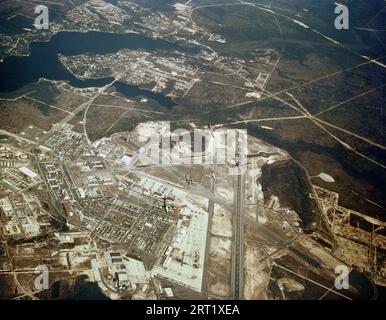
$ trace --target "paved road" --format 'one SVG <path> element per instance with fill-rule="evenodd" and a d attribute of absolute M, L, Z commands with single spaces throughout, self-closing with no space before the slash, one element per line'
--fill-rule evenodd
<path fill-rule="evenodd" d="M 0 130 L 0 135 L 6 135 L 16 139 L 22 140 L 22 141 L 33 144 L 37 145 L 39 144 L 35 141 L 29 139 L 20 135 L 9 132 L 5 130 Z"/>

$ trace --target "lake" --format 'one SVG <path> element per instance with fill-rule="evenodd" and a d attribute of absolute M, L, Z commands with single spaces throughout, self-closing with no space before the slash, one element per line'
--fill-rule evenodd
<path fill-rule="evenodd" d="M 199 48 L 183 46 L 163 40 L 150 38 L 142 35 L 134 34 L 120 34 L 100 32 L 89 32 L 85 33 L 77 32 L 60 32 L 51 38 L 50 42 L 35 42 L 30 45 L 30 56 L 13 56 L 5 58 L 4 62 L 0 63 L 0 92 L 11 92 L 19 89 L 26 85 L 38 81 L 40 77 L 52 80 L 66 81 L 72 86 L 77 88 L 98 87 L 102 87 L 112 82 L 112 78 L 82 80 L 77 78 L 62 65 L 58 58 L 59 53 L 66 56 L 78 55 L 87 53 L 98 54 L 105 54 L 114 53 L 123 49 L 142 49 L 147 51 L 166 50 L 194 54 L 199 52 Z M 161 105 L 170 109 L 174 104 L 171 99 L 160 93 L 155 93 L 149 90 L 142 89 L 137 86 L 129 85 L 118 80 L 114 85 L 116 90 L 128 98 L 132 98 L 142 96 L 156 101 Z"/>

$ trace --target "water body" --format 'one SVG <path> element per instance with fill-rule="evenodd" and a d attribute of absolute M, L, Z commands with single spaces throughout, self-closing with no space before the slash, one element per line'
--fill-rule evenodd
<path fill-rule="evenodd" d="M 74 285 L 67 280 L 59 280 L 53 283 L 53 285 L 47 290 L 42 292 L 38 295 L 40 299 L 53 300 L 110 300 L 102 291 L 96 282 L 90 282 L 86 275 L 82 275 L 76 278 Z"/>
<path fill-rule="evenodd" d="M 75 32 L 60 32 L 51 38 L 50 42 L 37 42 L 30 45 L 30 56 L 14 56 L 5 58 L 4 62 L 0 63 L 0 92 L 12 92 L 19 89 L 28 84 L 36 82 L 41 78 L 45 78 L 51 80 L 67 81 L 70 85 L 77 88 L 98 87 L 102 87 L 112 82 L 112 78 L 81 80 L 77 78 L 66 69 L 61 63 L 58 58 L 59 53 L 66 56 L 85 54 L 87 53 L 100 54 L 105 54 L 114 53 L 123 49 L 143 49 L 149 51 L 161 50 L 176 51 L 193 54 L 198 53 L 199 49 L 194 47 L 187 47 L 165 41 L 166 40 L 154 39 L 142 35 L 134 34 L 119 34 L 99 32 L 89 32 L 85 33 Z M 117 81 L 114 85 L 118 92 L 129 98 L 141 96 L 157 101 L 161 105 L 168 108 L 172 108 L 174 104 L 169 97 L 130 85 Z"/>

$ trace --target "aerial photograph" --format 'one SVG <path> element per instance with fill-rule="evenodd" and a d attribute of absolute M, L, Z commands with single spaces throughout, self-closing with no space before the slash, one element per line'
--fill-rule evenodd
<path fill-rule="evenodd" d="M 386 109 L 386 0 L 120 0 L 1 0 L 0 5 L 0 300 L 117 300 L 149 302 L 146 314 L 179 316 L 184 314 L 240 314 L 238 301 L 285 300 L 386 300 Z M 179 301 L 190 301 L 191 310 L 174 307 Z"/>

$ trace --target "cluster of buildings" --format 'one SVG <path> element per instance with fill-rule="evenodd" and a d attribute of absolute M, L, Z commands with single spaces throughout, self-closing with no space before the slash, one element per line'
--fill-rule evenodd
<path fill-rule="evenodd" d="M 0 168 L 0 175 L 12 171 L 9 181 L 16 185 L 11 195 L 0 198 L 0 215 L 4 235 L 13 239 L 30 239 L 39 235 L 51 225 L 38 199 L 31 198 L 28 192 L 15 193 L 31 186 L 37 188 L 31 191 L 41 190 L 54 216 L 60 212 L 60 218 L 65 217 L 69 232 L 54 232 L 55 238 L 64 249 L 66 246 L 78 248 L 77 243 L 83 243 L 86 248 L 68 252 L 64 256 L 58 248 L 59 257 L 67 257 L 67 266 L 77 260 L 89 259 L 95 280 L 104 288 L 113 292 L 135 292 L 137 284 L 145 284 L 149 286 L 153 276 L 176 282 L 194 290 L 200 291 L 202 282 L 208 219 L 208 212 L 197 204 L 185 188 L 160 175 L 139 170 L 134 170 L 130 163 L 133 154 L 126 145 L 135 146 L 140 141 L 116 141 L 110 138 L 105 138 L 86 146 L 84 137 L 71 130 L 71 126 L 57 124 L 51 131 L 44 134 L 35 146 L 35 154 L 31 153 L 32 163 L 27 155 L 23 165 L 18 164 L 13 168 Z M 82 256 L 90 243 L 100 244 L 104 249 L 97 250 L 94 257 Z M 144 261 L 128 258 L 127 251 L 136 256 L 147 259 L 150 269 L 145 270 Z M 105 247 L 110 245 L 125 248 L 124 252 L 106 251 Z M 85 231 L 89 236 L 90 241 L 77 240 Z M 191 186 L 191 176 L 182 174 L 181 181 L 188 178 Z M 3 177 L 1 184 L 7 183 L 8 179 Z M 145 295 L 149 291 L 145 289 L 140 293 Z M 128 157 L 128 162 L 122 161 L 124 157 Z M 170 290 L 165 295 L 172 296 Z"/>
<path fill-rule="evenodd" d="M 40 170 L 49 188 L 50 193 L 53 199 L 57 201 L 65 201 L 70 200 L 75 198 L 74 192 L 74 188 L 71 187 L 69 180 L 68 173 L 65 168 L 64 164 L 57 162 L 40 162 L 39 165 Z"/>
<path fill-rule="evenodd" d="M 15 239 L 13 240 L 26 239 L 30 239 L 38 236 L 41 232 L 41 226 L 47 223 L 46 219 L 41 218 L 46 214 L 41 209 L 40 201 L 34 196 L 27 196 L 23 194 L 18 194 L 20 195 L 7 196 L 0 199 L 0 219 L 2 227 L 2 231 L 5 237 Z"/>
<path fill-rule="evenodd" d="M 25 167 L 18 168 L 12 167 L 14 168 L 4 168 L 0 170 L 0 192 L 11 193 L 18 192 L 22 190 L 26 189 L 34 185 L 39 181 L 39 177 L 31 170 Z"/>
<path fill-rule="evenodd" d="M 347 208 L 343 207 L 338 204 L 339 198 L 339 194 L 321 187 L 314 186 L 318 199 L 327 217 L 327 221 L 336 240 L 340 248 L 334 252 L 334 255 L 349 265 L 353 266 L 363 273 L 371 275 L 376 284 L 385 285 L 386 281 L 386 256 L 385 252 L 386 244 L 386 223 L 377 219 Z"/>
<path fill-rule="evenodd" d="M 33 171 L 30 167 L 30 160 L 27 154 L 19 150 L 8 144 L 0 144 L 0 193 L 7 194 L 18 192 L 25 189 L 29 188 L 39 183 L 40 179 L 37 173 Z"/>
<path fill-rule="evenodd" d="M 194 61 L 188 61 L 189 58 L 183 54 L 176 53 L 172 56 L 164 56 L 140 50 L 123 50 L 114 54 L 93 56 L 83 55 L 75 57 L 61 57 L 62 62 L 75 74 L 81 78 L 105 77 L 120 73 L 121 64 L 128 66 L 126 74 L 122 80 L 132 85 L 152 84 L 152 92 L 161 92 L 170 96 L 182 96 L 198 81 L 196 68 L 193 66 Z M 86 70 L 81 68 L 85 65 L 89 67 Z M 116 61 L 122 62 L 118 65 Z M 102 69 L 99 67 L 103 65 Z"/>
<path fill-rule="evenodd" d="M 52 151 L 52 155 L 61 159 L 76 159 L 85 154 L 88 154 L 89 147 L 86 140 L 83 135 L 79 133 L 72 130 L 72 126 L 67 124 L 59 127 L 56 131 L 55 128 L 45 135 L 41 143 L 43 147 L 47 149 Z"/>
<path fill-rule="evenodd" d="M 78 212 L 82 223 L 82 227 L 90 231 L 93 238 L 102 239 L 111 243 L 122 243 L 129 244 L 132 249 L 155 257 L 161 249 L 165 234 L 172 228 L 173 219 L 161 208 L 144 205 L 143 207 L 133 204 L 134 200 L 124 196 L 120 196 L 112 199 L 86 200 L 80 203 L 82 212 Z"/>
<path fill-rule="evenodd" d="M 91 29 L 100 27 L 101 23 L 105 18 L 105 21 L 110 23 L 113 25 L 121 25 L 125 20 L 129 18 L 127 14 L 123 10 L 112 4 L 101 0 L 91 0 L 69 11 L 66 15 L 68 20 L 72 21 L 74 23 L 82 25 L 83 27 Z"/>

